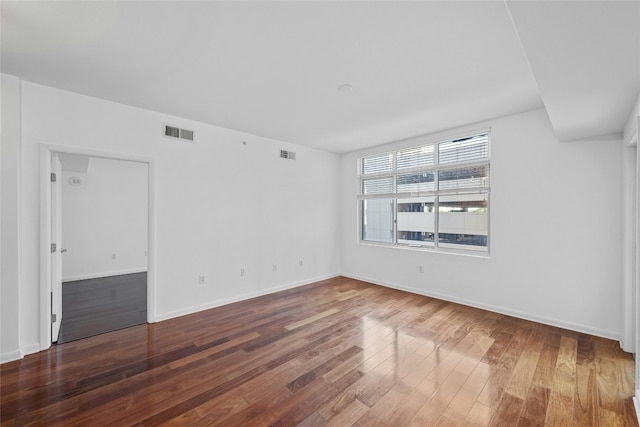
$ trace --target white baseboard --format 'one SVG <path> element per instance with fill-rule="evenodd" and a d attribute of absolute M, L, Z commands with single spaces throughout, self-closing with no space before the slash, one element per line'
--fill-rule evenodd
<path fill-rule="evenodd" d="M 454 296 L 405 286 L 361 276 L 342 272 L 342 276 L 400 290 L 443 300 L 486 310 L 548 325 L 610 339 L 617 341 L 621 341 L 621 335 L 615 332 L 589 326 L 547 317 L 483 303 Z"/>
<path fill-rule="evenodd" d="M 233 303 L 289 289 L 340 276 L 339 272 L 326 275 L 318 276 L 274 287 L 240 295 L 222 300 L 218 300 L 200 305 L 186 308 L 156 315 L 155 321 L 162 321 L 198 312 L 209 309 L 214 308 Z"/>
<path fill-rule="evenodd" d="M 23 358 L 23 353 L 19 350 L 15 350 L 13 351 L 7 352 L 0 354 L 0 364 L 3 363 L 9 362 Z"/>
<path fill-rule="evenodd" d="M 21 347 L 21 352 L 23 356 L 27 356 L 27 355 L 39 352 L 42 350 L 39 343 L 31 343 L 33 344 L 26 345 Z"/>
<path fill-rule="evenodd" d="M 139 268 L 123 270 L 115 271 L 81 274 L 82 275 L 67 276 L 62 278 L 62 282 L 66 282 L 83 280 L 114 276 L 146 272 L 148 268 L 144 267 L 145 268 Z"/>
<path fill-rule="evenodd" d="M 631 343 L 628 342 L 623 336 L 620 341 L 620 345 L 622 350 L 628 353 L 635 353 L 635 342 Z"/>
<path fill-rule="evenodd" d="M 0 363 L 4 363 L 21 359 L 25 356 L 41 351 L 41 346 L 37 343 L 33 343 L 25 346 L 22 346 L 19 350 L 15 350 L 7 352 L 0 354 Z"/>

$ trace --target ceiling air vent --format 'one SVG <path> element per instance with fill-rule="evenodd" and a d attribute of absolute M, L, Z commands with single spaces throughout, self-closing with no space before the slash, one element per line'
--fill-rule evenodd
<path fill-rule="evenodd" d="M 166 125 L 164 127 L 164 135 L 167 137 L 186 140 L 187 141 L 194 142 L 194 131 L 191 130 L 181 129 L 180 128 Z"/>
<path fill-rule="evenodd" d="M 296 153 L 294 152 L 284 150 L 280 150 L 280 156 L 281 158 L 295 160 L 296 156 Z"/>

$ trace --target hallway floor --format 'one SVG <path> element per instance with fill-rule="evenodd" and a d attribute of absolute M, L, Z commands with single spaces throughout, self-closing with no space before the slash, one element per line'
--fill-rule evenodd
<path fill-rule="evenodd" d="M 63 319 L 57 344 L 64 343 L 112 331 L 146 323 L 147 319 L 147 272 L 138 273 L 75 281 L 63 283 Z"/>

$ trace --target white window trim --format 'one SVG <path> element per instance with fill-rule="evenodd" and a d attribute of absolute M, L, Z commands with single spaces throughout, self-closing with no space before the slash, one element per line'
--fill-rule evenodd
<path fill-rule="evenodd" d="M 439 171 L 460 169 L 477 166 L 488 166 L 491 170 L 491 128 L 481 130 L 452 134 L 440 137 L 419 137 L 383 146 L 376 150 L 368 150 L 359 154 L 357 161 L 357 186 L 358 190 L 356 203 L 357 225 L 357 240 L 359 244 L 367 246 L 459 255 L 480 258 L 489 258 L 491 245 L 490 217 L 491 213 L 491 186 L 486 186 L 457 190 L 435 190 L 431 192 L 403 193 L 390 193 L 370 195 L 363 195 L 363 179 L 386 177 L 393 177 L 394 191 L 397 191 L 396 182 L 397 176 L 414 173 L 435 172 Z M 478 194 L 478 190 L 486 194 L 489 208 L 487 214 L 487 246 L 477 247 L 470 245 L 463 247 L 445 243 L 438 243 L 437 239 L 439 222 L 439 215 L 435 215 L 434 226 L 436 230 L 433 245 L 427 245 L 398 243 L 397 230 L 398 213 L 397 206 L 398 201 L 407 198 L 412 198 L 422 195 L 435 197 L 434 210 L 438 213 L 440 196 L 446 195 L 470 193 Z M 392 242 L 386 242 L 363 240 L 363 200 L 372 200 L 375 199 L 393 199 Z M 486 134 L 489 140 L 488 147 L 488 154 L 487 159 L 438 165 L 438 143 L 451 141 Z M 434 145 L 434 164 L 429 166 L 420 166 L 397 171 L 397 152 L 405 149 L 416 148 L 429 145 Z M 392 152 L 392 160 L 391 171 L 367 174 L 362 174 L 363 158 Z"/>

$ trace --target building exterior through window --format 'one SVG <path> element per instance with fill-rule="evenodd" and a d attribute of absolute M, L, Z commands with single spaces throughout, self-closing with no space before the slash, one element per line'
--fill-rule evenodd
<path fill-rule="evenodd" d="M 377 154 L 358 159 L 359 181 L 360 241 L 421 248 L 481 251 L 489 252 L 489 212 L 490 174 L 489 133 L 483 133 L 461 138 L 425 144 L 419 146 Z"/>

